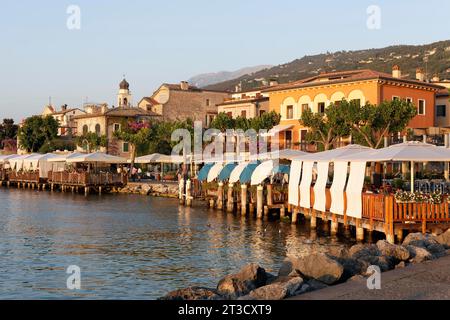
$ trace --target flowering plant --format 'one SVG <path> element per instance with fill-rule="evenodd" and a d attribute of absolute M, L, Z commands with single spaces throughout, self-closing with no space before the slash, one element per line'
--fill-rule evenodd
<path fill-rule="evenodd" d="M 428 199 L 428 203 L 435 204 L 441 204 L 443 198 L 441 192 L 437 191 L 430 194 Z"/>
<path fill-rule="evenodd" d="M 412 193 L 401 190 L 397 190 L 394 196 L 396 201 L 400 203 L 409 202 L 414 200 L 414 194 Z"/>
<path fill-rule="evenodd" d="M 430 197 L 426 194 L 422 192 L 418 191 L 419 192 L 415 192 L 412 196 L 412 200 L 416 202 L 417 203 L 421 203 L 428 202 L 429 198 Z"/>

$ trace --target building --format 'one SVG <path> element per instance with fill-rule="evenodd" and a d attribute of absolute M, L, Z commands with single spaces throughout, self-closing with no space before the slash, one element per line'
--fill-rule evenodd
<path fill-rule="evenodd" d="M 417 69 L 416 80 L 402 78 L 400 67 L 394 66 L 391 74 L 374 71 L 369 69 L 328 73 L 322 74 L 302 80 L 269 88 L 261 91 L 269 95 L 269 109 L 281 113 L 281 121 L 278 127 L 280 134 L 280 144 L 285 147 L 294 147 L 300 145 L 305 145 L 306 134 L 309 130 L 298 123 L 303 111 L 307 108 L 315 112 L 324 112 L 325 108 L 332 103 L 339 103 L 342 99 L 358 101 L 362 105 L 367 103 L 378 104 L 395 99 L 405 99 L 411 101 L 417 108 L 417 114 L 411 121 L 408 126 L 414 130 L 415 134 L 420 135 L 435 131 L 435 95 L 442 87 L 425 81 L 424 73 L 421 69 Z"/>
<path fill-rule="evenodd" d="M 222 103 L 217 104 L 218 113 L 227 113 L 230 117 L 235 118 L 239 116 L 246 118 L 253 118 L 259 116 L 263 113 L 269 111 L 269 96 L 267 93 L 263 93 L 262 90 L 269 88 L 270 86 L 264 86 L 266 87 L 256 88 L 251 90 L 239 92 L 232 93 L 230 98 L 226 98 Z M 272 82 L 271 85 L 272 86 L 277 85 L 277 82 Z"/>
<path fill-rule="evenodd" d="M 125 157 L 127 158 L 131 156 L 129 144 L 114 137 L 114 132 L 121 130 L 122 126 L 130 121 L 137 122 L 146 122 L 161 116 L 151 111 L 131 106 L 131 95 L 129 91 L 129 84 L 124 79 L 119 86 L 118 102 L 119 107 L 108 108 L 107 104 L 93 105 L 85 105 L 85 114 L 73 117 L 77 124 L 78 137 L 90 132 L 94 132 L 99 136 L 106 136 L 107 142 L 107 147 L 99 150 L 110 154 Z M 83 148 L 78 148 L 83 152 Z"/>
<path fill-rule="evenodd" d="M 41 115 L 44 116 L 51 115 L 54 119 L 58 121 L 59 123 L 58 135 L 62 137 L 69 137 L 77 135 L 77 124 L 74 117 L 80 116 L 85 114 L 85 111 L 78 108 L 70 108 L 66 105 L 62 106 L 60 111 L 56 111 L 54 107 L 49 105 L 44 108 L 44 110 Z"/>
<path fill-rule="evenodd" d="M 190 86 L 188 82 L 183 81 L 179 84 L 163 84 L 149 97 L 142 98 L 138 104 L 139 108 L 147 111 L 151 111 L 162 116 L 162 120 L 184 120 L 189 118 L 195 121 L 202 121 L 204 127 L 208 127 L 217 114 L 217 109 L 216 105 L 223 102 L 229 96 L 229 92 L 221 92 L 201 89 L 193 86 Z"/>

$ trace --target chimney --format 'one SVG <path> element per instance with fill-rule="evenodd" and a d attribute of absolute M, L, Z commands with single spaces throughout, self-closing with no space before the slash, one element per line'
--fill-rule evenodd
<path fill-rule="evenodd" d="M 187 91 L 189 88 L 189 83 L 186 81 L 182 81 L 181 80 L 180 85 L 181 90 Z"/>
<path fill-rule="evenodd" d="M 270 79 L 270 84 L 269 82 L 270 87 L 275 86 L 279 85 L 278 84 L 278 83 L 277 79 Z"/>
<path fill-rule="evenodd" d="M 67 104 L 65 104 L 61 106 L 61 111 L 66 111 L 67 109 Z"/>
<path fill-rule="evenodd" d="M 425 80 L 425 74 L 423 69 L 421 68 L 417 68 L 416 71 L 416 78 L 419 82 L 420 81 L 424 82 Z"/>
<path fill-rule="evenodd" d="M 399 66 L 398 65 L 394 65 L 392 69 L 392 77 L 397 78 L 401 78 L 401 71 Z"/>
<path fill-rule="evenodd" d="M 107 104 L 102 104 L 101 107 L 101 113 L 103 114 L 107 112 L 108 111 L 108 107 Z"/>
<path fill-rule="evenodd" d="M 440 80 L 439 74 L 434 74 L 433 79 L 432 77 L 432 82 L 439 82 Z"/>

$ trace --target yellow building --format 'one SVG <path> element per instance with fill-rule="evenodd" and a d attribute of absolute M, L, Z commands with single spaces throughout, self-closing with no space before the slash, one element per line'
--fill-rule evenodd
<path fill-rule="evenodd" d="M 410 122 L 408 127 L 415 129 L 417 134 L 424 134 L 435 125 L 435 94 L 443 87 L 420 80 L 423 72 L 418 68 L 415 80 L 406 79 L 402 77 L 400 67 L 394 66 L 392 75 L 371 70 L 359 70 L 321 74 L 316 76 L 295 82 L 280 85 L 264 90 L 269 96 L 269 108 L 281 114 L 280 131 L 280 143 L 281 147 L 291 148 L 306 147 L 305 139 L 308 128 L 302 126 L 299 121 L 303 111 L 307 108 L 315 112 L 323 113 L 326 107 L 333 103 L 337 104 L 344 99 L 349 101 L 356 100 L 362 105 L 367 103 L 378 104 L 385 100 L 404 99 L 411 100 L 418 109 L 418 115 Z"/>

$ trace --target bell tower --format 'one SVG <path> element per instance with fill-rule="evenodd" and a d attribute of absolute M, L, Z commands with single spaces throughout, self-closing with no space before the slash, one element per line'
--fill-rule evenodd
<path fill-rule="evenodd" d="M 119 86 L 119 90 L 117 104 L 118 107 L 131 107 L 132 100 L 132 96 L 129 89 L 129 85 L 124 76 L 124 79 L 120 82 Z"/>

